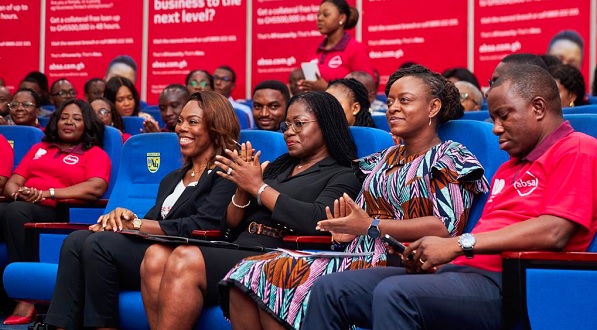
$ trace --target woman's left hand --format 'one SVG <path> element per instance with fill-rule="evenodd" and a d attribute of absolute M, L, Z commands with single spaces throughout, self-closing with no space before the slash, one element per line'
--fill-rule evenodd
<path fill-rule="evenodd" d="M 220 155 L 216 156 L 216 160 L 215 164 L 222 169 L 222 171 L 218 171 L 217 174 L 233 182 L 241 189 L 253 195 L 256 195 L 258 189 L 263 185 L 262 172 L 262 167 L 259 160 L 260 150 L 254 155 L 252 160 L 247 161 L 243 160 L 236 151 L 225 149 L 226 158 Z M 248 160 L 246 151 L 244 152 L 245 158 Z"/>
<path fill-rule="evenodd" d="M 16 194 L 16 198 L 15 200 L 19 199 L 26 202 L 33 203 L 37 203 L 43 200 L 43 191 L 35 188 L 21 187 L 17 190 Z"/>
<path fill-rule="evenodd" d="M 340 205 L 340 210 L 343 207 L 347 208 L 345 212 L 346 216 L 338 218 L 319 221 L 316 228 L 316 230 L 333 232 L 335 235 L 340 234 L 362 235 L 367 233 L 370 224 L 366 221 L 362 221 L 371 217 L 345 193 L 341 196 L 344 200 L 345 206 Z"/>
<path fill-rule="evenodd" d="M 119 231 L 125 229 L 131 229 L 132 225 L 131 221 L 136 217 L 135 213 L 127 209 L 123 208 L 116 208 L 107 214 L 103 215 L 98 218 L 97 223 L 101 229 L 106 230 Z M 94 227 L 90 226 L 90 230 L 94 231 L 91 227 Z M 95 228 L 99 231 L 100 228 Z"/>

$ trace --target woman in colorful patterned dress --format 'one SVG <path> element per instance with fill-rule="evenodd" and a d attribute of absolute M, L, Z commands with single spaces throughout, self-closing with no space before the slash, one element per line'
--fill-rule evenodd
<path fill-rule="evenodd" d="M 335 204 L 334 212 L 328 212 L 328 219 L 318 222 L 318 229 L 333 233 L 334 246 L 352 252 L 374 251 L 373 256 L 345 258 L 294 258 L 279 251 L 245 259 L 235 266 L 220 283 L 221 307 L 230 318 L 234 329 L 299 329 L 305 313 L 311 285 L 320 276 L 334 272 L 393 264 L 399 261 L 386 258 L 386 248 L 377 237 L 387 233 L 401 241 L 412 241 L 427 235 L 448 237 L 460 234 L 464 229 L 474 195 L 488 191 L 488 184 L 483 175 L 483 169 L 475 157 L 461 144 L 451 141 L 440 141 L 437 127 L 449 120 L 461 117 L 463 112 L 457 88 L 440 75 L 418 65 L 396 71 L 390 78 L 386 90 L 389 110 L 386 115 L 393 134 L 402 138 L 405 144 L 392 147 L 358 160 L 355 164 L 356 174 L 363 180 L 363 187 L 355 203 L 346 195 Z"/>

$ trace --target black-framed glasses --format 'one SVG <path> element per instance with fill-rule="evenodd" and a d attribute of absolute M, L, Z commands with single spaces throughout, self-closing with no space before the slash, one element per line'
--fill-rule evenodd
<path fill-rule="evenodd" d="M 204 88 L 208 86 L 208 82 L 206 81 L 201 81 L 199 82 L 195 80 L 191 80 L 189 84 L 194 88 L 198 87 L 203 88 Z"/>
<path fill-rule="evenodd" d="M 295 121 L 294 123 L 285 121 L 280 124 L 280 128 L 282 133 L 288 131 L 291 127 L 295 133 L 300 133 L 305 125 L 312 122 L 316 122 L 316 120 L 310 120 L 308 121 Z"/>
<path fill-rule="evenodd" d="M 227 76 L 221 76 L 213 75 L 213 79 L 214 81 L 218 81 L 231 82 L 232 80 L 232 78 Z"/>
<path fill-rule="evenodd" d="M 35 107 L 35 104 L 31 102 L 27 101 L 23 102 L 12 101 L 14 102 L 9 103 L 8 106 L 11 110 L 15 110 L 18 109 L 19 106 L 21 106 L 25 109 L 31 109 Z"/>
<path fill-rule="evenodd" d="M 77 94 L 76 90 L 72 89 L 68 90 L 61 90 L 55 93 L 52 93 L 51 96 L 58 96 L 58 95 L 62 97 L 73 96 L 73 97 L 77 95 Z"/>
<path fill-rule="evenodd" d="M 111 110 L 103 108 L 101 109 L 97 112 L 98 115 L 103 116 L 109 115 L 111 114 Z"/>

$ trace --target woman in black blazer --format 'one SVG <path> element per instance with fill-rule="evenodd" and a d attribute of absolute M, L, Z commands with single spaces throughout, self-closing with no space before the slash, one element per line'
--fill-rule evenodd
<path fill-rule="evenodd" d="M 151 234 L 170 235 L 190 237 L 194 229 L 219 229 L 229 202 L 236 188 L 234 184 L 215 173 L 222 170 L 214 164 L 216 155 L 223 155 L 225 149 L 234 150 L 240 133 L 240 129 L 234 110 L 226 98 L 214 92 L 205 91 L 194 94 L 179 115 L 176 128 L 181 150 L 186 162 L 184 167 L 167 175 L 160 184 L 155 206 L 141 219 L 128 209 L 118 208 L 99 218 L 98 223 L 91 226 L 89 231 L 74 232 L 67 237 L 61 251 L 56 286 L 45 322 L 60 328 L 116 328 L 118 324 L 118 299 L 120 290 L 140 290 L 140 265 L 146 250 L 153 243 L 117 233 L 124 229 L 134 229 Z"/>

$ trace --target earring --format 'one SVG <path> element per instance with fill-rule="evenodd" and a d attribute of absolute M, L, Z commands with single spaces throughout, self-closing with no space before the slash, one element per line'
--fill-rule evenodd
<path fill-rule="evenodd" d="M 569 107 L 574 107 L 574 101 L 571 100 L 569 104 Z"/>
<path fill-rule="evenodd" d="M 430 116 L 428 125 L 430 126 L 431 124 L 431 118 Z"/>
<path fill-rule="evenodd" d="M 340 21 L 339 24 L 342 25 L 343 23 L 343 21 Z"/>

